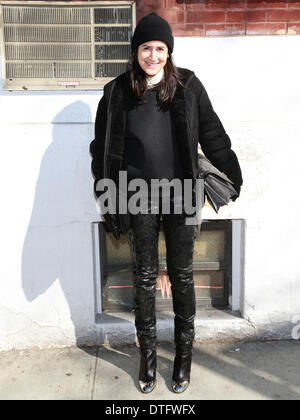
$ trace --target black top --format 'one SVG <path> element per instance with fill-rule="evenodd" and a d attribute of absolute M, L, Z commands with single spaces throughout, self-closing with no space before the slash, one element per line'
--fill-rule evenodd
<path fill-rule="evenodd" d="M 152 179 L 160 179 L 165 178 L 169 180 L 176 178 L 183 179 L 183 174 L 175 136 L 174 129 L 171 118 L 170 111 L 161 108 L 158 102 L 156 89 L 149 89 L 144 96 L 146 104 L 131 98 L 126 108 L 126 123 L 125 144 L 123 170 L 127 170 L 128 181 L 134 178 L 141 178 L 150 183 Z"/>

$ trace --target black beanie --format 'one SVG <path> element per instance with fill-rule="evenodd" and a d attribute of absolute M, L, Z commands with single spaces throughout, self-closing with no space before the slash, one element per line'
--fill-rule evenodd
<path fill-rule="evenodd" d="M 157 40 L 162 41 L 167 45 L 171 54 L 173 52 L 174 44 L 174 40 L 171 28 L 168 22 L 164 19 L 159 16 L 155 13 L 151 13 L 141 19 L 137 25 L 134 32 L 131 42 L 131 47 L 132 53 L 140 45 L 148 41 Z"/>

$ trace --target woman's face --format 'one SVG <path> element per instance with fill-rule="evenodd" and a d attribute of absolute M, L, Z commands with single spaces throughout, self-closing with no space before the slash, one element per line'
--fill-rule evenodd
<path fill-rule="evenodd" d="M 164 42 L 160 41 L 149 41 L 142 44 L 138 47 L 138 62 L 143 71 L 148 75 L 146 76 L 152 77 L 159 73 L 166 64 L 168 56 L 168 47 Z"/>

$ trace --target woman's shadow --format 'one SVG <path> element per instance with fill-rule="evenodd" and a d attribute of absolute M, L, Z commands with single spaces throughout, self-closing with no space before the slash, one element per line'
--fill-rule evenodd
<path fill-rule="evenodd" d="M 27 301 L 33 303 L 30 310 L 35 313 L 35 321 L 40 326 L 47 326 L 49 335 L 52 327 L 55 331 L 55 335 L 61 334 L 61 341 L 66 341 L 74 335 L 79 342 L 85 340 L 87 325 L 91 325 L 95 318 L 94 293 L 94 285 L 89 283 L 93 276 L 93 253 L 91 235 L 91 222 L 99 219 L 93 194 L 93 180 L 90 168 L 89 144 L 93 138 L 94 131 L 90 106 L 79 100 L 64 108 L 57 114 L 52 122 L 52 141 L 45 152 L 41 162 L 39 174 L 36 186 L 33 207 L 24 242 L 22 253 L 22 287 Z M 43 329 L 38 332 L 43 335 Z"/>

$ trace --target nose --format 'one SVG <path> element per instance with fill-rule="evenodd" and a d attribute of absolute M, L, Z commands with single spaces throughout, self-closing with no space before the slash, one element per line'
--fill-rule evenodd
<path fill-rule="evenodd" d="M 152 49 L 150 53 L 150 57 L 152 61 L 156 61 L 157 55 L 156 50 L 154 49 Z"/>

